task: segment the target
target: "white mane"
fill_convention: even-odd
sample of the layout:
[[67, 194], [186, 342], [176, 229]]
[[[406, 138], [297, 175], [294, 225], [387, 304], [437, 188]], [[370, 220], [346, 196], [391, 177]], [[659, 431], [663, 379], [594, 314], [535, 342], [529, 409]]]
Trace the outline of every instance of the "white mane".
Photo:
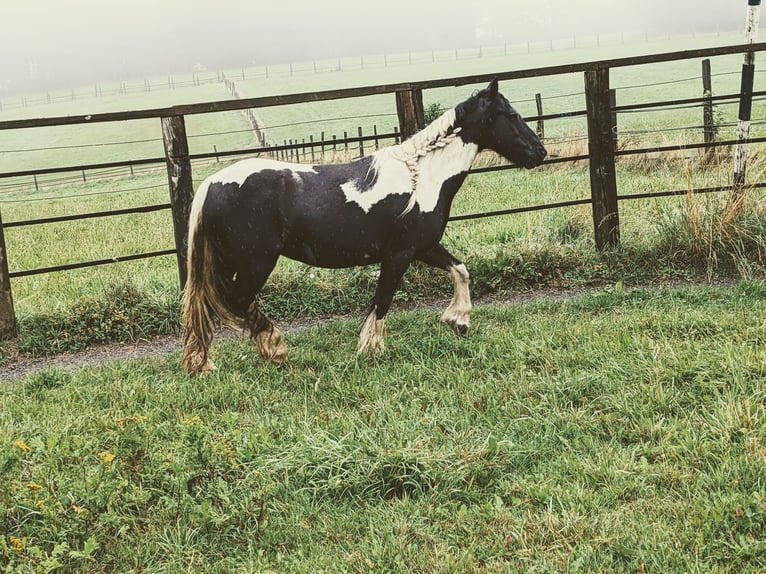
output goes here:
[[377, 177], [374, 185], [368, 190], [360, 191], [355, 182], [349, 182], [340, 186], [347, 200], [355, 202], [367, 212], [379, 201], [391, 194], [409, 194], [408, 203], [401, 215], [409, 213], [417, 204], [422, 212], [434, 211], [438, 202], [443, 182], [449, 178], [469, 169], [478, 151], [477, 144], [463, 142], [458, 136], [461, 128], [455, 128], [456, 112], [453, 107], [422, 130], [400, 144], [382, 149], [372, 154], [373, 160], [367, 176]]
[[385, 148], [380, 155], [389, 157], [404, 162], [410, 171], [411, 183], [411, 192], [409, 202], [402, 215], [409, 213], [420, 200], [418, 183], [420, 174], [420, 161], [435, 150], [443, 149], [456, 140], [458, 134], [462, 128], [454, 128], [456, 117], [455, 109], [451, 108], [422, 130], [400, 144], [389, 148]]

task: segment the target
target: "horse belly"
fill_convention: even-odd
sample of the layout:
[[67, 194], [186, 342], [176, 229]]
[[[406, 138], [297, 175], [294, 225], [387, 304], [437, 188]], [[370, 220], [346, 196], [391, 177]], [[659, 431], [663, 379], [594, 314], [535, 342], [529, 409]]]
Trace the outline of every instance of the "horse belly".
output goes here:
[[341, 268], [367, 265], [380, 263], [387, 255], [403, 251], [423, 252], [429, 249], [440, 240], [444, 229], [444, 218], [436, 214], [425, 216], [412, 214], [401, 220], [393, 216], [378, 218], [368, 215], [362, 217], [336, 218], [332, 224], [326, 224], [315, 220], [307, 221], [291, 230], [287, 235], [283, 250], [284, 256], [315, 266], [333, 268]]
[[327, 230], [323, 234], [309, 235], [288, 239], [283, 250], [283, 255], [295, 260], [314, 266], [329, 268], [344, 268], [379, 263], [381, 258], [381, 243], [374, 241], [364, 241], [357, 237], [337, 237], [331, 230]]

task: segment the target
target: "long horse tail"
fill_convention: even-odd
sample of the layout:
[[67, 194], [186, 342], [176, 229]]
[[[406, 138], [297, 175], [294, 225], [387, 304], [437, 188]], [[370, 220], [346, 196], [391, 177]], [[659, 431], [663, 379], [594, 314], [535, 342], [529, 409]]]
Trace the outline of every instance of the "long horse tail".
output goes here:
[[207, 356], [212, 341], [216, 323], [216, 316], [224, 324], [233, 325], [238, 323], [238, 319], [226, 303], [225, 293], [231, 281], [226, 275], [222, 258], [210, 240], [203, 225], [202, 212], [207, 190], [204, 183], [196, 195], [192, 206], [189, 223], [187, 262], [187, 278], [182, 303], [182, 314], [181, 327], [184, 350], [182, 360], [182, 368], [186, 373], [195, 374], [216, 369]]

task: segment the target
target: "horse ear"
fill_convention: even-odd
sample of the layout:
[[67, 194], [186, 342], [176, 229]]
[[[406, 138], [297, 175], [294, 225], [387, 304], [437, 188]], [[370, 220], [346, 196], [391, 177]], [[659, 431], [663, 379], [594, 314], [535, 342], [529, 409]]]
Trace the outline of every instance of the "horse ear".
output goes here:
[[490, 83], [488, 87], [489, 99], [493, 100], [497, 97], [499, 89], [498, 86], [498, 82], [497, 77], [490, 82]]

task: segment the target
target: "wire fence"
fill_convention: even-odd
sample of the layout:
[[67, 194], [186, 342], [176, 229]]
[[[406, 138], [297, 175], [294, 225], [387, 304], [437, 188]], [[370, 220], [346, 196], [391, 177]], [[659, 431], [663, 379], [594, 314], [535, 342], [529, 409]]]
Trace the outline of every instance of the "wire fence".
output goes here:
[[[128, 161], [123, 166], [103, 169], [80, 170], [79, 174], [42, 177], [42, 173], [34, 173], [9, 179], [0, 176], [0, 203], [23, 203], [48, 200], [45, 195], [30, 198], [14, 196], [24, 193], [35, 193], [75, 183], [96, 183], [122, 177], [135, 177], [149, 175], [159, 175], [164, 172], [155, 166], [135, 164]], [[313, 162], [317, 157], [326, 162], [329, 150], [337, 153], [340, 144], [347, 155], [352, 145], [361, 143], [359, 137], [349, 137], [347, 130], [343, 138], [333, 135], [315, 138], [286, 138], [282, 145], [269, 144], [270, 154], [279, 153], [282, 159], [301, 160], [311, 158]], [[6, 148], [0, 148], [0, 154], [42, 154], [54, 151], [77, 151], [95, 148], [118, 148], [150, 144], [161, 145], [162, 137], [114, 141], [106, 141], [61, 145]], [[396, 119], [396, 113], [384, 114], [363, 114], [326, 117], [272, 125], [262, 127], [264, 134], [277, 130], [291, 130], [297, 133], [306, 126], [345, 122], [350, 123], [373, 119]], [[618, 135], [630, 137], [694, 132], [707, 129], [702, 123], [692, 125], [659, 127], [650, 129], [618, 129]], [[639, 90], [700, 81], [700, 76], [665, 81], [619, 86], [614, 89], [618, 92], [631, 90]], [[684, 110], [701, 109], [702, 102], [688, 104], [658, 107], [651, 109], [622, 109], [619, 114], [665, 113]], [[59, 199], [133, 192], [159, 188], [162, 184], [119, 190], [94, 191], [55, 197]], [[209, 140], [217, 137], [251, 133], [252, 128], [223, 131], [214, 131], [188, 136], [194, 140]], [[546, 141], [553, 144], [562, 144], [586, 141], [589, 136], [584, 132], [546, 137]], [[584, 98], [584, 91], [541, 96], [541, 102], [551, 102], [563, 99]], [[536, 116], [526, 118], [530, 123], [548, 119], [562, 119], [574, 117], [581, 114], [568, 114]], [[715, 127], [718, 131], [734, 128], [737, 123], [718, 120]], [[213, 154], [217, 162], [228, 156], [233, 150], [218, 152], [217, 147]], [[730, 101], [719, 101], [716, 105], [735, 105], [738, 96], [732, 95]], [[723, 72], [712, 75], [716, 77], [734, 76], [739, 72]], [[536, 102], [535, 97], [514, 102], [518, 104]], [[393, 139], [392, 134], [382, 134], [373, 141], [387, 138]], [[764, 120], [754, 120], [751, 125], [764, 126]], [[764, 102], [766, 98], [754, 98], [753, 102]], [[165, 160], [157, 158], [156, 163], [161, 163]], [[201, 85], [201, 79], [194, 84]]]
[[[59, 174], [55, 177], [47, 177], [41, 181], [43, 174], [31, 169], [28, 175], [7, 179], [7, 174], [0, 174], [0, 204], [25, 203], [50, 200], [49, 196], [40, 193], [44, 184], [45, 190], [80, 182], [98, 183], [120, 178], [164, 174], [163, 170], [151, 165], [145, 165], [145, 157], [133, 164], [129, 161], [118, 167], [83, 169], [76, 175]], [[349, 137], [347, 131], [343, 138], [333, 136], [299, 141], [285, 140], [283, 145], [267, 145], [269, 154], [281, 153], [283, 158], [300, 160], [310, 156], [314, 161], [318, 155], [325, 162], [328, 150], [336, 151], [340, 144], [348, 154], [350, 145], [363, 143], [370, 140], [370, 136], [363, 136], [360, 130], [359, 137]], [[0, 149], [1, 154], [29, 154], [56, 151], [71, 151], [162, 143], [162, 138], [143, 138], [130, 140], [93, 142], [76, 144]], [[298, 130], [303, 127], [333, 122], [355, 122], [372, 119], [395, 118], [397, 114], [363, 114], [306, 120], [263, 127], [264, 131], [280, 129]], [[619, 135], [629, 137], [694, 132], [708, 128], [702, 124], [671, 126], [648, 129], [619, 129]], [[66, 199], [137, 192], [160, 189], [164, 183], [117, 189], [109, 189], [65, 195], [56, 195], [54, 199]], [[615, 91], [641, 90], [683, 83], [699, 82], [699, 76], [656, 82], [618, 86]], [[622, 109], [620, 114], [663, 113], [701, 108], [701, 101], [688, 104], [642, 109]], [[545, 140], [552, 144], [563, 144], [587, 141], [588, 136], [585, 132], [549, 137]], [[189, 139], [205, 139], [251, 132], [251, 128], [189, 135]], [[543, 102], [585, 97], [583, 91], [543, 96], [538, 99]], [[204, 154], [207, 161], [213, 156], [217, 162], [223, 157], [262, 150], [236, 150], [220, 151], [216, 150], [213, 154]], [[528, 122], [576, 117], [583, 113], [570, 113], [528, 117]], [[220, 72], [216, 77], [195, 78], [191, 85], [201, 85], [207, 82], [226, 80]], [[720, 121], [715, 126], [717, 131], [734, 128], [737, 123]], [[380, 139], [395, 138], [396, 134], [376, 134], [374, 140], [377, 148]], [[734, 76], [739, 72], [723, 72], [712, 75], [716, 77]], [[732, 105], [736, 103], [734, 94], [731, 101], [721, 101], [716, 105]], [[766, 125], [766, 120], [756, 119], [750, 125], [759, 126]], [[538, 101], [536, 98], [517, 101], [518, 104]], [[34, 197], [16, 197], [21, 194], [34, 193]], [[163, 158], [156, 158], [155, 163], [163, 163]], [[753, 100], [759, 102], [766, 100], [762, 97]], [[173, 80], [169, 80], [167, 85], [174, 86]], [[48, 176], [51, 170], [45, 170]]]

